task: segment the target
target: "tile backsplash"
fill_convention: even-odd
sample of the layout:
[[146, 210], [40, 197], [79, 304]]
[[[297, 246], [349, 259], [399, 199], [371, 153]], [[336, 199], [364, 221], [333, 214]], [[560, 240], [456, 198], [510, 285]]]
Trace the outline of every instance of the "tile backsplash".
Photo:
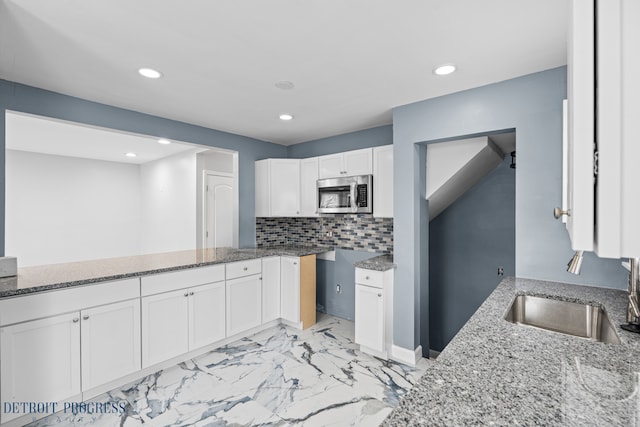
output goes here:
[[289, 244], [296, 245], [306, 245], [310, 244], [357, 250], [389, 253], [393, 252], [393, 218], [375, 218], [369, 215], [336, 214], [319, 217], [282, 217], [272, 218], [260, 217], [256, 218], [256, 243], [258, 247]]

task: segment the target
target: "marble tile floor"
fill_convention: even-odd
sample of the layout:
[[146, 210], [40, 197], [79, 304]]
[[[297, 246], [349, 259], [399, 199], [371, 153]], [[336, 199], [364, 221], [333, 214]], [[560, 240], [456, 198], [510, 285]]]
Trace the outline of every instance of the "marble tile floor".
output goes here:
[[395, 362], [381, 360], [359, 351], [354, 341], [354, 322], [318, 313], [318, 323], [304, 332], [281, 325], [268, 329], [167, 369], [160, 371], [93, 399], [101, 404], [121, 405], [125, 410], [118, 413], [71, 414], [57, 413], [29, 425], [34, 427], [57, 426], [268, 426], [378, 426], [404, 395], [433, 362], [423, 358], [415, 369]]

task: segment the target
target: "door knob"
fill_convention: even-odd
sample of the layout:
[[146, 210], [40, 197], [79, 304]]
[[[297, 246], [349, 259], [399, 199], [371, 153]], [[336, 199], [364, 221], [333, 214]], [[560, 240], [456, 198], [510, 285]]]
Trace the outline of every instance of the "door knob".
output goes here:
[[568, 210], [563, 210], [559, 207], [555, 207], [557, 208], [554, 208], [553, 213], [554, 218], [558, 219], [562, 217], [564, 215], [570, 216], [570, 211]]

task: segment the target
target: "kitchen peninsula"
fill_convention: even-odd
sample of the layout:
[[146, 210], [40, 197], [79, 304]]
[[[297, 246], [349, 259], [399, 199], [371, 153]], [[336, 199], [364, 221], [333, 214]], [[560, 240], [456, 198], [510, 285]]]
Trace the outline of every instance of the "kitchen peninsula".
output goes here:
[[[3, 402], [53, 402], [84, 401], [114, 387], [280, 323], [304, 330], [315, 323], [315, 276], [316, 254], [328, 251], [325, 247], [280, 246], [257, 249], [215, 249], [195, 250], [20, 268], [17, 277], [0, 279], [0, 370], [3, 378], [0, 393]], [[19, 413], [3, 412], [0, 422], [22, 423]]]

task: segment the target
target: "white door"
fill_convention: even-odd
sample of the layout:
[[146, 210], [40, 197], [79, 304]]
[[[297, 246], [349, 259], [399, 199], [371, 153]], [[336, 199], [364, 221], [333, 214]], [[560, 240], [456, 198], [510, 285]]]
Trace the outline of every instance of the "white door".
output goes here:
[[150, 366], [187, 352], [189, 347], [188, 342], [188, 300], [189, 292], [185, 289], [142, 298], [141, 310], [142, 316], [142, 361], [143, 369]]
[[345, 175], [348, 176], [365, 175], [372, 174], [373, 169], [372, 148], [355, 150], [344, 153], [344, 161]]
[[341, 153], [336, 154], [321, 156], [318, 159], [318, 173], [319, 179], [332, 178], [340, 177], [345, 176], [345, 169], [343, 163], [343, 154]]
[[206, 247], [212, 248], [227, 247], [234, 247], [234, 220], [235, 216], [234, 191], [234, 180], [232, 177], [208, 174], [206, 176], [206, 212], [205, 231]]
[[81, 331], [82, 389], [87, 390], [119, 378], [141, 369], [140, 308], [140, 299], [121, 302], [81, 311]]
[[271, 216], [288, 217], [300, 215], [300, 159], [270, 159], [270, 178]]
[[[58, 402], [80, 394], [80, 330], [79, 313], [76, 312], [0, 328], [0, 374], [2, 379], [0, 383], [0, 392], [3, 402]], [[0, 422], [4, 422], [22, 415], [0, 412]]]
[[355, 342], [361, 345], [380, 352], [384, 351], [385, 334], [384, 327], [384, 307], [382, 289], [356, 284], [355, 295]]
[[374, 158], [373, 181], [373, 217], [393, 217], [393, 145], [388, 146], [379, 147], [373, 148]]
[[260, 325], [262, 318], [261, 310], [262, 304], [261, 284], [260, 275], [257, 274], [226, 281], [226, 300], [227, 336], [231, 336], [238, 333], [245, 331]]
[[189, 290], [189, 351], [215, 342], [225, 338], [225, 281], [194, 287]]
[[300, 160], [300, 190], [301, 196], [300, 205], [300, 215], [305, 217], [318, 216], [317, 209], [318, 200], [317, 191], [318, 169], [318, 160], [317, 156], [312, 158], [304, 159]]
[[281, 318], [297, 324], [300, 322], [300, 265], [299, 258], [295, 257], [281, 257]]
[[262, 322], [265, 323], [280, 318], [281, 293], [280, 256], [262, 258]]

